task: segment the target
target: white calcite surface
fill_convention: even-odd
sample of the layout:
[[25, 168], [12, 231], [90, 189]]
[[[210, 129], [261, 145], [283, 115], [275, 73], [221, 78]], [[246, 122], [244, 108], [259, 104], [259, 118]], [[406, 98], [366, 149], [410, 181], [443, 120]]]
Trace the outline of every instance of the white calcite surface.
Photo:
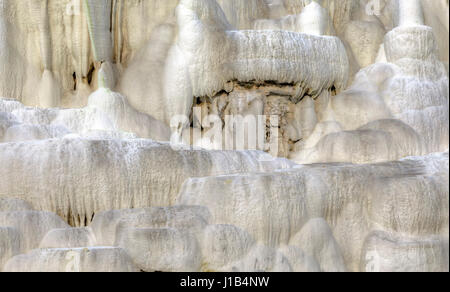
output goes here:
[[96, 240], [92, 230], [88, 227], [85, 228], [68, 228], [54, 229], [48, 232], [42, 240], [41, 239], [40, 248], [71, 248], [91, 246], [96, 246]]
[[0, 0], [0, 272], [135, 272], [142, 271], [225, 272], [436, 272], [449, 271], [449, 150], [448, 0]]
[[37, 249], [25, 254], [19, 255], [12, 258], [5, 264], [4, 272], [137, 272], [139, 271], [125, 251], [119, 248], [109, 247], [93, 247], [89, 248], [84, 248], [66, 249], [62, 248], [54, 249]]

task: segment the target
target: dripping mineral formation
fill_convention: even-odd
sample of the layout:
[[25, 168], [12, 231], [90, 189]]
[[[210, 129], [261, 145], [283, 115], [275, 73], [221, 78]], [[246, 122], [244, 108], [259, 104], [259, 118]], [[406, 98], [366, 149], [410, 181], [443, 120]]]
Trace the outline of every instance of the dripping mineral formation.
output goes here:
[[43, 0], [0, 0], [0, 271], [189, 271], [449, 271], [449, 79], [448, 75], [449, 31], [448, 0]]

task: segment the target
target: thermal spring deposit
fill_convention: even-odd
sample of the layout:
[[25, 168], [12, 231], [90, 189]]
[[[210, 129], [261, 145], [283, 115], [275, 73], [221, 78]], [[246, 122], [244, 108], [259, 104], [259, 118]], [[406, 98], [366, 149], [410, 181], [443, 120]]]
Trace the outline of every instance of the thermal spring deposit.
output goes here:
[[19, 0], [0, 0], [0, 272], [417, 272], [449, 272], [449, 0]]

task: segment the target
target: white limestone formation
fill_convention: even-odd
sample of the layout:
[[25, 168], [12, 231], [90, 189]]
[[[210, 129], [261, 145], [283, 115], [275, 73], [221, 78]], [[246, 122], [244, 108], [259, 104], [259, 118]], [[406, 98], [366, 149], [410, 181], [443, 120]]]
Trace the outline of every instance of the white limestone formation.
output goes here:
[[0, 0], [0, 272], [152, 272], [157, 271], [218, 272], [360, 272], [426, 272], [449, 271], [449, 137], [448, 0], [205, 0]]
[[1, 226], [16, 228], [20, 235], [20, 249], [23, 253], [38, 247], [42, 239], [47, 233], [49, 231], [56, 228], [66, 228], [70, 226], [54, 213], [41, 211], [12, 211], [8, 212], [0, 212], [0, 222]]
[[21, 253], [21, 243], [20, 234], [15, 228], [9, 227], [0, 227], [0, 263], [1, 267], [0, 272], [4, 270], [3, 268], [7, 261], [13, 257]]
[[19, 255], [12, 258], [7, 262], [4, 268], [4, 272], [137, 272], [139, 271], [126, 253], [121, 248], [105, 247], [93, 247], [91, 248], [86, 248], [66, 249], [62, 248], [54, 249], [37, 249], [25, 254]]
[[39, 248], [73, 248], [91, 246], [96, 246], [96, 240], [94, 235], [89, 227], [86, 228], [76, 228], [58, 229], [54, 229], [48, 232], [41, 242]]
[[[249, 172], [265, 172], [291, 167], [294, 163], [281, 159], [266, 162], [258, 160], [263, 154], [256, 152], [238, 152], [191, 150], [174, 151], [170, 145], [158, 143], [147, 140], [105, 140], [73, 138], [68, 138], [28, 142], [0, 143], [0, 163], [5, 166], [1, 171], [2, 180], [0, 186], [0, 194], [14, 194], [30, 202], [35, 208], [54, 211], [72, 224], [80, 226], [90, 223], [95, 213], [112, 209], [140, 208], [150, 206], [167, 206], [174, 203], [180, 187], [187, 178], [192, 177]], [[72, 187], [72, 192], [64, 189], [69, 183]], [[61, 161], [57, 167], [53, 163], [55, 159]], [[93, 170], [96, 175], [85, 175]], [[20, 157], [13, 153], [21, 153]], [[78, 182], [72, 186], [73, 180]], [[36, 165], [34, 169], [29, 165]], [[34, 196], [27, 195], [34, 192]], [[16, 170], [13, 175], [12, 169]]]

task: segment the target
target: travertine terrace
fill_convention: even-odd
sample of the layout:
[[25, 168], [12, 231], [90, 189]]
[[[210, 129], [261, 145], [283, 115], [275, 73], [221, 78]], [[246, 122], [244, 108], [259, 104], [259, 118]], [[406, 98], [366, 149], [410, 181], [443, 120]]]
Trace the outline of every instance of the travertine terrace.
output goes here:
[[108, 271], [112, 272], [159, 271], [267, 271], [314, 272], [449, 271], [449, 5], [448, 0], [18, 0], [0, 0], [0, 271]]

